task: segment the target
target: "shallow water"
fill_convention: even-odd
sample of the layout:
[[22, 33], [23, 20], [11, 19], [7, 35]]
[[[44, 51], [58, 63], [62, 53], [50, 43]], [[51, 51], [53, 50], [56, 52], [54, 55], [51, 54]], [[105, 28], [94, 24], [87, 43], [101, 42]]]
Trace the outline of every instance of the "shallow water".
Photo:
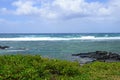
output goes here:
[[[44, 57], [56, 58], [59, 59], [72, 60], [77, 59], [74, 57], [70, 55], [72, 54], [88, 52], [92, 52], [100, 50], [101, 51], [108, 51], [113, 52], [120, 53], [120, 35], [119, 33], [113, 34], [112, 33], [110, 34], [106, 33], [102, 34], [85, 34], [81, 33], [83, 34], [13, 34], [1, 34], [0, 37], [0, 45], [5, 46], [10, 46], [10, 48], [5, 50], [0, 50], [0, 54], [39, 54], [43, 56]], [[15, 40], [10, 40], [13, 39]], [[27, 40], [26, 38], [27, 36]], [[43, 39], [44, 37], [44, 41]], [[3, 39], [5, 40], [2, 40]], [[29, 39], [31, 40], [28, 40]]]

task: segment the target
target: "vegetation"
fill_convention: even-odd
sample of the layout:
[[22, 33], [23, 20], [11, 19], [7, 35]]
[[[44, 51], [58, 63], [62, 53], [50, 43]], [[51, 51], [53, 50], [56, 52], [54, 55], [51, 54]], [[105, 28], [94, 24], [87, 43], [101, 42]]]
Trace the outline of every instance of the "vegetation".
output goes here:
[[51, 59], [47, 58], [42, 58], [41, 56], [37, 55], [1, 55], [0, 58], [0, 80], [120, 80], [120, 63], [118, 62], [111, 63], [97, 62], [92, 63], [83, 65], [84, 66], [80, 66], [79, 63], [75, 62], [71, 62], [62, 60]]

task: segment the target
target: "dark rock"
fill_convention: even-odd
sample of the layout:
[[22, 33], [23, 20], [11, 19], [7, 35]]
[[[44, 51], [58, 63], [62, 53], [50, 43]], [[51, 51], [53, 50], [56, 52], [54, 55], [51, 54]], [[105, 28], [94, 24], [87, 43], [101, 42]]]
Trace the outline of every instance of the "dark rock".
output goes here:
[[94, 52], [82, 53], [75, 54], [72, 54], [72, 56], [79, 56], [81, 58], [90, 58], [94, 60], [101, 61], [107, 62], [105, 61], [109, 62], [110, 60], [110, 62], [115, 61], [120, 61], [120, 55], [116, 53], [109, 52], [105, 51], [98, 51]]
[[0, 46], [0, 49], [5, 49], [9, 48], [9, 46]]

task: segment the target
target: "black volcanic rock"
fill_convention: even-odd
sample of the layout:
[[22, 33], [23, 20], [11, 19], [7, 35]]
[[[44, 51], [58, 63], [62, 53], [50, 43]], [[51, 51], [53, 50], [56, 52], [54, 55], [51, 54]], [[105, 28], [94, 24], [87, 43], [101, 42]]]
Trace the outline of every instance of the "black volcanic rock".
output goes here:
[[9, 46], [0, 46], [0, 49], [5, 49], [9, 48]]
[[82, 53], [76, 54], [72, 54], [72, 56], [79, 56], [81, 58], [90, 58], [94, 60], [101, 61], [106, 61], [104, 62], [109, 61], [120, 61], [120, 55], [116, 53], [109, 52], [105, 51], [98, 51], [94, 52]]

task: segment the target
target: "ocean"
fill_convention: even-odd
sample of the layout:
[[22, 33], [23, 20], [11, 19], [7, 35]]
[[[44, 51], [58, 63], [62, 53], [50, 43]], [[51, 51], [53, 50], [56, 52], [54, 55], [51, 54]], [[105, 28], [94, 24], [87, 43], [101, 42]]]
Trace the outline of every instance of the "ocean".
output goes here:
[[55, 33], [37, 34], [33, 33], [27, 34], [15, 34], [15, 33], [10, 34], [6, 33], [8, 34], [0, 34], [0, 46], [10, 46], [10, 48], [3, 50], [1, 48], [0, 53], [1, 55], [6, 54], [31, 54], [33, 55], [38, 54], [42, 56], [43, 57], [53, 58], [56, 59], [70, 60], [75, 60], [75, 59], [72, 55], [72, 54], [83, 53], [98, 51], [106, 51], [111, 52], [120, 53], [120, 33]]

